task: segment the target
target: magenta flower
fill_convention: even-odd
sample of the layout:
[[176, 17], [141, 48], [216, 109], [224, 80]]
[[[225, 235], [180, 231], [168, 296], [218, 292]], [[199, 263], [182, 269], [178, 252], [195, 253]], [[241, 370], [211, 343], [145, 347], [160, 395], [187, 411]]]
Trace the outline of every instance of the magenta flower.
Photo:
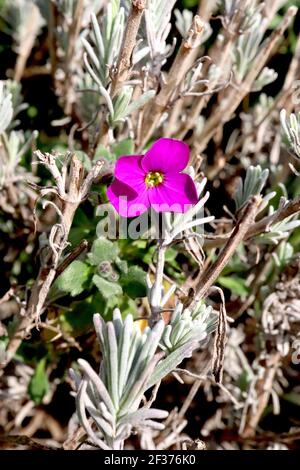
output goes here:
[[181, 172], [187, 166], [189, 159], [189, 147], [181, 141], [167, 138], [161, 138], [152, 145], [145, 155], [121, 156], [115, 165], [115, 179], [107, 191], [108, 198], [119, 214], [125, 217], [132, 217], [143, 214], [151, 205], [156, 212], [184, 212], [193, 204], [197, 203], [198, 199], [195, 184], [190, 176]]

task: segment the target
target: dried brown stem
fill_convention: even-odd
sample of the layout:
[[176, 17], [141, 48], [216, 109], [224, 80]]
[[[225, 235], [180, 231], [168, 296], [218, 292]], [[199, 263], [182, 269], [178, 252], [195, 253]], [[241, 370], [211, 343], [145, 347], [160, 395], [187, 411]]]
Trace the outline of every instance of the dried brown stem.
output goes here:
[[268, 232], [271, 226], [300, 211], [300, 197], [298, 197], [293, 200], [286, 202], [283, 198], [280, 202], [279, 209], [272, 214], [263, 218], [259, 221], [254, 224], [250, 227], [246, 234], [245, 240], [247, 240], [262, 233]]
[[27, 60], [30, 54], [39, 31], [41, 23], [40, 24], [41, 19], [39, 10], [37, 6], [32, 2], [30, 5], [31, 12], [28, 15], [28, 20], [26, 26], [24, 24], [24, 30], [27, 34], [21, 37], [18, 54], [14, 72], [14, 80], [19, 81], [21, 80], [25, 69]]
[[[186, 99], [182, 98], [177, 100], [172, 110], [168, 121], [168, 125], [164, 133], [166, 137], [174, 135], [179, 117], [182, 115], [185, 101]], [[213, 0], [209, 2], [200, 2], [198, 8], [197, 14], [200, 16], [203, 21], [208, 22], [212, 13], [216, 6], [217, 1]], [[194, 48], [191, 54], [189, 59], [190, 63], [188, 69], [190, 69], [196, 61], [199, 54], [198, 48]], [[190, 115], [188, 121], [184, 126], [190, 129]], [[180, 139], [183, 138], [182, 135], [184, 136], [186, 132], [181, 131], [181, 136], [175, 136]], [[201, 98], [199, 101], [203, 100]], [[200, 114], [198, 112], [197, 116]]]
[[[199, 100], [195, 100], [192, 106], [189, 114], [189, 118], [179, 131], [177, 138], [183, 139], [187, 132], [194, 127], [203, 109], [207, 104], [209, 100], [210, 96], [202, 96]], [[218, 66], [222, 71], [226, 65], [226, 69], [231, 62], [231, 53], [234, 42], [234, 36], [229, 36], [226, 41], [219, 58]], [[218, 82], [218, 78], [209, 82], [209, 86], [206, 91], [212, 91]]]
[[50, 60], [52, 77], [55, 81], [55, 74], [57, 67], [57, 49], [55, 33], [57, 14], [57, 9], [54, 3], [50, 2], [49, 8], [48, 31], [48, 44]]
[[233, 395], [227, 390], [225, 386], [220, 383], [216, 382], [214, 378], [207, 375], [201, 375], [193, 373], [186, 369], [181, 368], [177, 368], [173, 370], [177, 373], [180, 373], [188, 376], [195, 379], [197, 383], [198, 381], [201, 386], [202, 381], [204, 383], [208, 381], [215, 385], [227, 395], [235, 406], [237, 410], [238, 409], [242, 407], [241, 403], [239, 403]]
[[71, 112], [73, 103], [75, 98], [74, 95], [74, 89], [72, 85], [72, 75], [73, 77], [72, 63], [76, 48], [76, 42], [80, 31], [83, 14], [84, 6], [84, 0], [78, 0], [76, 6], [72, 23], [69, 30], [68, 42], [68, 46], [65, 65], [66, 69], [66, 79], [64, 83], [65, 95], [65, 106], [64, 111], [68, 116]]
[[1, 436], [0, 439], [0, 449], [5, 450], [11, 450], [16, 449], [19, 447], [27, 447], [28, 449], [48, 451], [51, 450], [60, 450], [54, 447], [50, 447], [39, 443], [35, 440], [27, 436], [17, 435], [12, 435], [10, 436]]
[[296, 81], [300, 76], [300, 36], [299, 34], [296, 45], [295, 52], [290, 63], [288, 71], [286, 75], [283, 87], [279, 96], [277, 100], [277, 107], [280, 111], [284, 106], [288, 113], [292, 112], [295, 104], [295, 100], [293, 100], [291, 95], [295, 92], [295, 85], [297, 85]]
[[189, 391], [188, 395], [185, 400], [178, 414], [178, 418], [184, 418], [184, 417], [197, 393], [202, 383], [202, 379], [198, 379], [196, 380], [195, 380], [192, 386]]
[[245, 208], [230, 237], [215, 262], [202, 273], [197, 285], [194, 299], [189, 299], [188, 304], [192, 306], [205, 296], [209, 289], [214, 283], [236, 250], [240, 242], [244, 239], [247, 232], [253, 223], [259, 206], [261, 202], [260, 196], [252, 196]]
[[113, 97], [115, 96], [118, 90], [122, 85], [128, 78], [130, 73], [131, 65], [131, 60], [133, 51], [136, 44], [136, 39], [140, 24], [143, 13], [146, 7], [146, 0], [132, 0], [131, 4], [131, 8], [127, 22], [126, 28], [123, 41], [123, 44], [114, 75], [112, 80], [111, 95]]
[[249, 438], [255, 435], [256, 428], [265, 409], [268, 403], [273, 384], [274, 379], [281, 360], [280, 352], [276, 352], [269, 356], [264, 371], [263, 376], [257, 380], [255, 388], [257, 396], [257, 402], [254, 407], [249, 408], [245, 418], [245, 425], [243, 430], [241, 434], [243, 438]]
[[200, 42], [200, 39], [204, 30], [204, 24], [201, 18], [197, 14], [193, 19], [192, 25], [186, 37], [183, 41], [178, 52], [169, 72], [166, 83], [162, 87], [160, 92], [154, 99], [152, 106], [147, 114], [147, 119], [144, 123], [143, 128], [143, 136], [144, 136], [141, 147], [143, 147], [155, 130], [158, 124], [163, 112], [165, 112], [172, 96], [176, 91], [184, 78], [186, 73], [190, 66], [190, 56], [194, 54], [194, 49], [198, 47]]
[[25, 313], [21, 318], [14, 334], [8, 344], [4, 361], [0, 365], [3, 368], [9, 363], [20, 345], [22, 341], [29, 332], [34, 324], [38, 322], [43, 309], [51, 286], [56, 276], [61, 256], [66, 246], [70, 230], [76, 210], [82, 201], [87, 195], [88, 190], [94, 179], [98, 177], [103, 164], [103, 162], [93, 168], [83, 181], [83, 168], [82, 164], [74, 154], [70, 161], [70, 168], [67, 182], [67, 167], [68, 157], [60, 173], [56, 165], [54, 157], [49, 154], [44, 155], [37, 151], [40, 161], [47, 166], [55, 180], [58, 194], [62, 205], [60, 212], [61, 222], [53, 227], [49, 237], [49, 246], [45, 254], [41, 259], [41, 266], [35, 282], [33, 285]]
[[56, 271], [56, 274], [54, 280], [61, 274], [65, 271], [65, 269], [87, 249], [88, 245], [89, 245], [87, 240], [82, 240], [78, 246], [66, 257], [58, 267]]
[[[286, 202], [282, 199], [279, 209], [272, 214], [263, 218], [249, 227], [245, 236], [243, 240], [248, 240], [263, 233], [267, 233], [273, 225], [277, 223], [282, 221], [288, 217], [297, 213], [300, 212], [300, 197], [298, 197], [293, 200]], [[204, 244], [205, 248], [214, 248], [222, 246], [231, 236], [233, 232], [229, 234], [225, 234], [221, 236], [217, 236], [212, 239], [206, 239]]]
[[[83, 427], [79, 426], [75, 431], [63, 444], [63, 450], [75, 450], [79, 448], [83, 443], [87, 437], [87, 435]], [[91, 422], [91, 418], [89, 418], [90, 423]]]
[[232, 88], [227, 95], [226, 100], [207, 121], [201, 134], [197, 139], [194, 145], [194, 154], [201, 153], [206, 147], [210, 140], [220, 127], [230, 120], [234, 113], [245, 96], [250, 93], [252, 84], [259, 74], [274, 50], [278, 45], [281, 39], [285, 30], [287, 29], [297, 12], [297, 8], [293, 6], [289, 8], [287, 12], [279, 25], [265, 42], [262, 48], [261, 48], [244, 80], [238, 88]]
[[8, 301], [14, 293], [14, 291], [15, 289], [11, 287], [0, 299], [0, 305]]
[[[64, 229], [58, 229], [53, 244], [58, 247], [58, 251], [49, 250], [48, 254], [40, 268], [37, 278], [32, 288], [31, 293], [26, 311], [19, 324], [16, 332], [10, 340], [7, 347], [6, 354], [6, 360], [2, 367], [6, 365], [12, 358], [34, 322], [37, 321], [41, 314], [45, 302], [51, 286], [55, 278], [57, 269], [58, 261], [65, 247], [65, 241], [67, 240], [75, 212], [78, 206], [76, 203], [63, 201], [62, 217], [64, 222]], [[77, 159], [73, 160], [76, 170], [72, 172], [78, 179], [82, 168], [81, 164]], [[71, 184], [70, 189], [75, 186]]]
[[224, 156], [224, 158], [216, 159], [215, 164], [207, 168], [207, 175], [209, 179], [213, 179], [224, 167], [231, 157], [233, 157], [238, 150], [242, 147], [248, 137], [252, 137], [259, 134], [261, 126], [272, 125], [266, 122], [268, 119], [270, 121], [275, 111], [279, 112], [284, 106], [288, 113], [293, 111], [294, 103], [291, 96], [295, 90], [295, 81], [300, 75], [300, 37], [299, 35], [296, 45], [295, 53], [290, 63], [288, 71], [286, 75], [283, 87], [271, 106], [260, 121], [256, 124], [254, 124], [253, 129], [248, 133], [244, 134], [238, 138], [235, 144]]

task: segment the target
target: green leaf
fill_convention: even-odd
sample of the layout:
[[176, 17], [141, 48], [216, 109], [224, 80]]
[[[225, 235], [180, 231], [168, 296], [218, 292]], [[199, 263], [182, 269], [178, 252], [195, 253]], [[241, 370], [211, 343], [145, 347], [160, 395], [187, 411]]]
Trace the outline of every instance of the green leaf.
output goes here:
[[112, 0], [112, 14], [113, 18], [115, 18], [120, 8], [120, 0]]
[[132, 299], [130, 298], [126, 295], [124, 295], [120, 300], [119, 304], [118, 305], [122, 314], [122, 318], [125, 319], [128, 314], [129, 314], [133, 315], [134, 319], [138, 317], [138, 310], [136, 302]]
[[145, 297], [147, 293], [146, 273], [138, 266], [130, 266], [127, 273], [122, 274], [119, 281], [125, 293], [127, 293], [130, 297], [134, 299], [140, 297]]
[[134, 143], [132, 139], [125, 139], [117, 143], [112, 146], [112, 151], [113, 153], [116, 157], [117, 159], [119, 156], [123, 156], [132, 155], [134, 152]]
[[29, 383], [28, 388], [28, 392], [32, 400], [37, 404], [41, 403], [44, 397], [49, 389], [49, 383], [48, 378], [46, 372], [46, 358], [42, 358], [37, 365], [33, 375]]
[[186, 8], [192, 8], [196, 6], [197, 4], [198, 6], [199, 1], [197, 0], [183, 0], [183, 7]]
[[127, 274], [128, 272], [128, 266], [127, 261], [123, 260], [122, 260], [119, 258], [118, 257], [115, 261], [115, 264], [120, 273]]
[[146, 264], [151, 264], [153, 261], [153, 256], [155, 252], [156, 248], [155, 246], [150, 246], [148, 250], [148, 251], [145, 252], [142, 257], [142, 261]]
[[57, 279], [53, 285], [54, 290], [57, 290], [68, 293], [73, 297], [83, 292], [86, 286], [90, 276], [91, 270], [90, 266], [79, 260], [74, 260]]
[[101, 312], [102, 315], [105, 316], [105, 311], [106, 303], [101, 294], [97, 292], [96, 294], [94, 293], [87, 298], [83, 300], [74, 302], [70, 305], [70, 311], [64, 312], [59, 315], [59, 321], [62, 328], [65, 331], [72, 334], [72, 336], [76, 337], [85, 333], [93, 327], [93, 316], [95, 312]]
[[97, 223], [97, 219], [92, 214], [88, 216], [82, 208], [78, 208], [76, 212], [70, 233], [68, 239], [72, 246], [77, 246], [83, 239], [87, 239], [93, 241], [95, 237], [95, 232]]
[[248, 372], [249, 371], [243, 370], [237, 380], [237, 385], [242, 392], [246, 392], [248, 389], [249, 384], [251, 380], [251, 379]]
[[99, 238], [93, 243], [91, 252], [88, 255], [89, 262], [94, 266], [98, 266], [101, 263], [105, 261], [114, 262], [118, 257], [119, 249], [117, 243], [113, 243], [113, 242], [107, 239], [103, 238]]
[[178, 254], [178, 251], [173, 248], [168, 248], [167, 252], [166, 250], [165, 258], [166, 262], [173, 262], [176, 258]]
[[222, 276], [218, 278], [218, 283], [223, 287], [227, 288], [234, 294], [242, 298], [246, 298], [249, 293], [249, 291], [246, 285], [244, 280], [236, 276], [224, 277]]
[[91, 170], [92, 166], [91, 160], [90, 159], [86, 153], [82, 151], [76, 151], [76, 155], [78, 159], [83, 165], [84, 169], [88, 172]]
[[68, 240], [72, 247], [73, 246], [77, 246], [84, 239], [88, 239], [90, 240], [94, 235], [95, 228], [93, 228], [93, 230], [89, 227], [82, 226], [80, 227], [72, 227], [69, 235]]
[[99, 159], [104, 157], [106, 159], [109, 161], [113, 161], [114, 159], [112, 155], [109, 151], [104, 145], [100, 144], [97, 147], [93, 160], [94, 163], [99, 160]]
[[107, 281], [107, 280], [96, 274], [93, 277], [93, 282], [99, 290], [99, 291], [103, 297], [106, 301], [111, 301], [110, 304], [113, 303], [117, 303], [118, 299], [119, 296], [122, 295], [122, 289], [120, 285], [114, 282]]
[[291, 393], [284, 394], [282, 398], [287, 401], [297, 406], [300, 406], [300, 396], [299, 394], [294, 392], [289, 392]]

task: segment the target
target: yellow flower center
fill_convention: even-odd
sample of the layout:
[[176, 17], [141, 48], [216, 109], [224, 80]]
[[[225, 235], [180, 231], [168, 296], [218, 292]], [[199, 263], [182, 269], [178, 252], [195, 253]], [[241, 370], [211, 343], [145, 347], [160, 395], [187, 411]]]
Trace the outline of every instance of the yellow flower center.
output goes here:
[[150, 172], [146, 175], [145, 180], [146, 186], [149, 188], [151, 188], [159, 186], [164, 180], [164, 176], [162, 173], [158, 172]]

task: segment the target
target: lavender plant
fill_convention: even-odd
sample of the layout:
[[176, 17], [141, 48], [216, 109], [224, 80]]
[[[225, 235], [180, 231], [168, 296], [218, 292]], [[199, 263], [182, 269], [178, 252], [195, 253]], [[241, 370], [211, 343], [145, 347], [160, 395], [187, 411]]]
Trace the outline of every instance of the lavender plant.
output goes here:
[[[143, 331], [134, 323], [131, 315], [127, 315], [123, 323], [120, 311], [115, 309], [113, 316], [113, 321], [106, 323], [99, 314], [94, 316], [94, 323], [103, 356], [99, 376], [95, 373], [88, 363], [81, 358], [78, 362], [83, 375], [82, 379], [73, 369], [71, 373], [77, 386], [76, 399], [78, 417], [86, 432], [93, 443], [103, 449], [123, 449], [125, 439], [129, 437], [133, 429], [143, 431], [150, 429], [162, 430], [165, 426], [155, 420], [167, 417], [168, 413], [154, 408], [150, 408], [151, 402], [139, 408], [145, 392], [151, 387], [158, 383], [180, 363], [184, 357], [189, 357], [212, 329], [212, 320], [208, 320], [209, 314], [203, 307], [192, 315], [186, 311], [181, 315], [182, 305], [178, 305], [175, 311], [175, 315], [168, 329], [162, 319], [151, 329], [148, 327]], [[96, 426], [95, 431], [87, 418], [87, 411]], [[166, 353], [157, 352], [159, 344]]]
[[[198, 435], [209, 449], [275, 448], [273, 444], [295, 448], [300, 437], [292, 412], [279, 410], [281, 403], [299, 404], [295, 370], [299, 349], [299, 175], [300, 141], [298, 85], [300, 70], [300, 45], [297, 6], [288, 1], [229, 0], [217, 2], [186, 2], [147, 0], [5, 0], [0, 3], [1, 60], [4, 65], [0, 83], [0, 220], [1, 240], [0, 343], [1, 393], [0, 427], [6, 445], [71, 449], [91, 448], [120, 450], [137, 444], [144, 449], [200, 448], [187, 434]], [[45, 405], [59, 401], [60, 392], [68, 384], [68, 402], [74, 411], [60, 421]], [[284, 420], [284, 432], [273, 431], [271, 409]], [[50, 435], [51, 441], [37, 441], [41, 428]], [[195, 395], [203, 385], [200, 407]]]

